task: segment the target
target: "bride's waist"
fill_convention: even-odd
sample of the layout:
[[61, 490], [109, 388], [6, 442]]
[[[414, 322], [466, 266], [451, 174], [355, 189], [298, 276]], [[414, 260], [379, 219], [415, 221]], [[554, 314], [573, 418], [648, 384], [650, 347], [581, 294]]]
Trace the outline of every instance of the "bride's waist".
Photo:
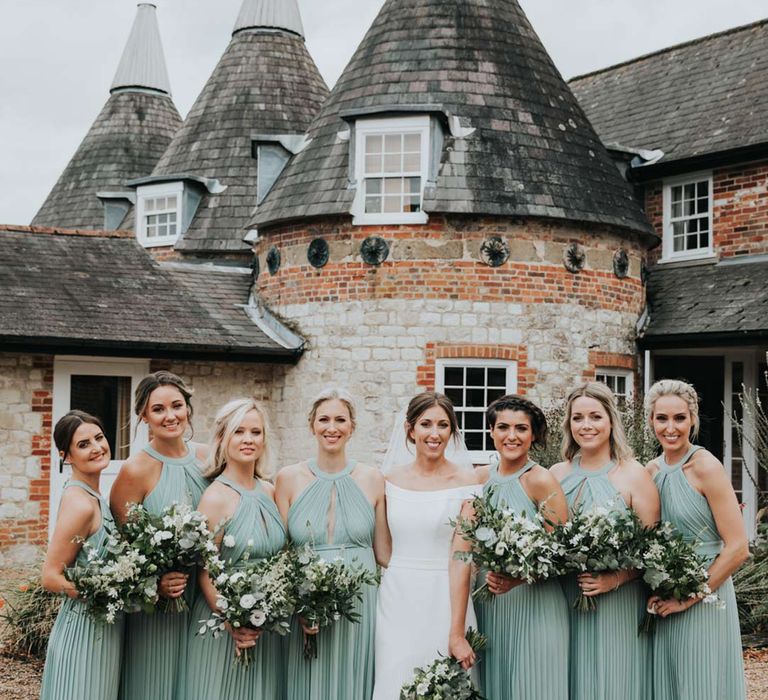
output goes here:
[[415, 557], [393, 554], [387, 568], [421, 570], [448, 570], [449, 562], [449, 557], [432, 558], [426, 557]]

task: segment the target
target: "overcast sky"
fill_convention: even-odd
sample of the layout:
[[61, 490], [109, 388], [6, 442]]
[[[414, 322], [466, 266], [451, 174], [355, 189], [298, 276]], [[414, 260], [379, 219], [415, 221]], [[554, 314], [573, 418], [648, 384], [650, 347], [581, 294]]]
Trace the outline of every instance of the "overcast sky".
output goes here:
[[[0, 223], [27, 224], [39, 208], [108, 97], [108, 91], [135, 14], [135, 0], [0, 0]], [[766, 0], [519, 0], [561, 73], [568, 78], [704, 35], [768, 17]], [[184, 117], [227, 46], [242, 0], [156, 0], [159, 21], [175, 104]], [[309, 49], [328, 85], [333, 85], [380, 8], [384, 0], [299, 0]]]

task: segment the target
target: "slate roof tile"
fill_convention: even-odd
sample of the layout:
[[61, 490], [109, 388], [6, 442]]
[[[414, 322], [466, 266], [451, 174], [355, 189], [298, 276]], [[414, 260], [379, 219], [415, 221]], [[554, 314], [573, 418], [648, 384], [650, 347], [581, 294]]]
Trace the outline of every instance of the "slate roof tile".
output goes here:
[[568, 83], [604, 143], [617, 143], [627, 147], [664, 150], [665, 156], [660, 162], [671, 162], [768, 142], [768, 91], [764, 90], [768, 79], [768, 19], [701, 38], [573, 79]]

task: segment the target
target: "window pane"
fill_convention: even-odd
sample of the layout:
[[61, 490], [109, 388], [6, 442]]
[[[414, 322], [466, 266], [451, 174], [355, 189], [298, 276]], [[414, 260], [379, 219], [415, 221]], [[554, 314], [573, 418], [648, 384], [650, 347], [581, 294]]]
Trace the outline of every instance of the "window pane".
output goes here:
[[421, 136], [420, 132], [415, 134], [408, 134], [404, 135], [403, 151], [407, 152], [420, 152], [421, 148]]
[[462, 386], [464, 378], [464, 370], [460, 367], [446, 367], [444, 371], [444, 386]]
[[382, 201], [380, 197], [366, 197], [365, 202], [365, 213], [381, 213], [381, 207]]
[[502, 396], [506, 393], [505, 389], [501, 388], [489, 388], [487, 391], [487, 402], [489, 406], [492, 401]]
[[685, 216], [691, 216], [696, 214], [696, 204], [697, 200], [686, 200], [684, 204], [684, 212]]
[[149, 212], [154, 211], [155, 205], [155, 200], [153, 199], [149, 199], [145, 200], [145, 211]]
[[387, 152], [384, 156], [384, 162], [383, 171], [386, 173], [398, 173], [402, 172], [402, 157], [400, 153], [391, 154]]
[[386, 194], [397, 194], [399, 195], [402, 191], [402, 182], [401, 178], [386, 178], [384, 181], [384, 190]]
[[671, 197], [673, 202], [677, 202], [679, 203], [682, 198], [682, 186], [675, 186], [671, 188]]
[[166, 198], [166, 208], [171, 209], [175, 209], [177, 205], [177, 197], [175, 196], [171, 196]]
[[416, 172], [420, 171], [421, 163], [421, 157], [419, 153], [408, 153], [404, 154], [403, 161], [403, 172]]
[[615, 379], [614, 393], [625, 395], [626, 393], [626, 377], [622, 376], [616, 376]]
[[467, 386], [480, 387], [485, 386], [486, 380], [486, 369], [481, 367], [468, 367], [466, 371], [466, 378]]
[[709, 185], [708, 181], [702, 181], [697, 184], [697, 194], [699, 198], [708, 198], [708, 185]]
[[708, 204], [709, 202], [708, 198], [702, 198], [697, 200], [698, 205], [697, 208], [697, 213], [702, 214], [708, 212]]
[[484, 412], [477, 412], [469, 411], [464, 413], [464, 426], [468, 429], [475, 429], [480, 430], [484, 429], [484, 424], [485, 420], [484, 416]]
[[382, 190], [382, 184], [383, 180], [379, 178], [372, 179], [365, 179], [366, 190], [366, 194], [369, 195], [380, 194]]
[[464, 435], [465, 443], [468, 450], [484, 450], [484, 439], [483, 441], [484, 434], [481, 432], [465, 432]]
[[420, 194], [421, 190], [421, 177], [412, 177], [410, 178], [406, 178], [406, 182], [407, 190], [412, 194]]
[[709, 247], [709, 231], [705, 231], [700, 233], [699, 240], [699, 244], [701, 248], [705, 248]]
[[445, 388], [445, 394], [452, 402], [456, 406], [463, 406], [463, 390], [460, 388]]
[[695, 184], [686, 184], [684, 187], [684, 198], [687, 200], [693, 199], [695, 196]]
[[489, 387], [499, 387], [506, 388], [506, 376], [507, 372], [505, 368], [489, 368], [487, 371], [487, 381]]
[[465, 392], [466, 397], [466, 401], [465, 405], [469, 407], [479, 407], [484, 408], [486, 407], [485, 400], [485, 390], [481, 388], [475, 389], [467, 388]]
[[388, 196], [384, 197], [384, 212], [389, 213], [400, 213], [402, 210], [401, 198], [398, 194], [397, 196]]
[[365, 160], [365, 173], [377, 173], [381, 172], [381, 168], [382, 162], [380, 155], [366, 155]]
[[368, 135], [366, 138], [366, 154], [380, 154], [382, 151], [382, 135]]
[[679, 218], [682, 214], [682, 206], [680, 202], [674, 202], [672, 205], [672, 211], [671, 216], [674, 218]]
[[421, 211], [421, 200], [420, 196], [416, 195], [417, 196], [405, 197], [404, 211], [413, 213]]
[[177, 217], [177, 215], [175, 211], [170, 213], [167, 216], [167, 220], [171, 223], [176, 223]]
[[401, 134], [385, 135], [384, 148], [384, 152], [387, 154], [395, 154], [399, 155], [402, 151], [402, 138]]

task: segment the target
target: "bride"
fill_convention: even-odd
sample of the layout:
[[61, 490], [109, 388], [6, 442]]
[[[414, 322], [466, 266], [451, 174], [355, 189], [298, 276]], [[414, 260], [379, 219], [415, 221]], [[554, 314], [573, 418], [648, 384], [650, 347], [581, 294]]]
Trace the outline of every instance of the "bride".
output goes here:
[[471, 570], [468, 564], [453, 559], [453, 552], [468, 549], [464, 540], [455, 534], [449, 522], [458, 516], [464, 503], [482, 490], [459, 434], [456, 416], [450, 400], [440, 393], [426, 392], [413, 398], [407, 408], [403, 429], [396, 425], [385, 462], [387, 517], [392, 539], [392, 558], [382, 577], [377, 606], [375, 649], [375, 683], [373, 700], [398, 700], [402, 683], [412, 678], [415, 667], [427, 665], [440, 654], [452, 655], [468, 670], [475, 662], [475, 654], [463, 636], [467, 627], [477, 625], [469, 594]]

